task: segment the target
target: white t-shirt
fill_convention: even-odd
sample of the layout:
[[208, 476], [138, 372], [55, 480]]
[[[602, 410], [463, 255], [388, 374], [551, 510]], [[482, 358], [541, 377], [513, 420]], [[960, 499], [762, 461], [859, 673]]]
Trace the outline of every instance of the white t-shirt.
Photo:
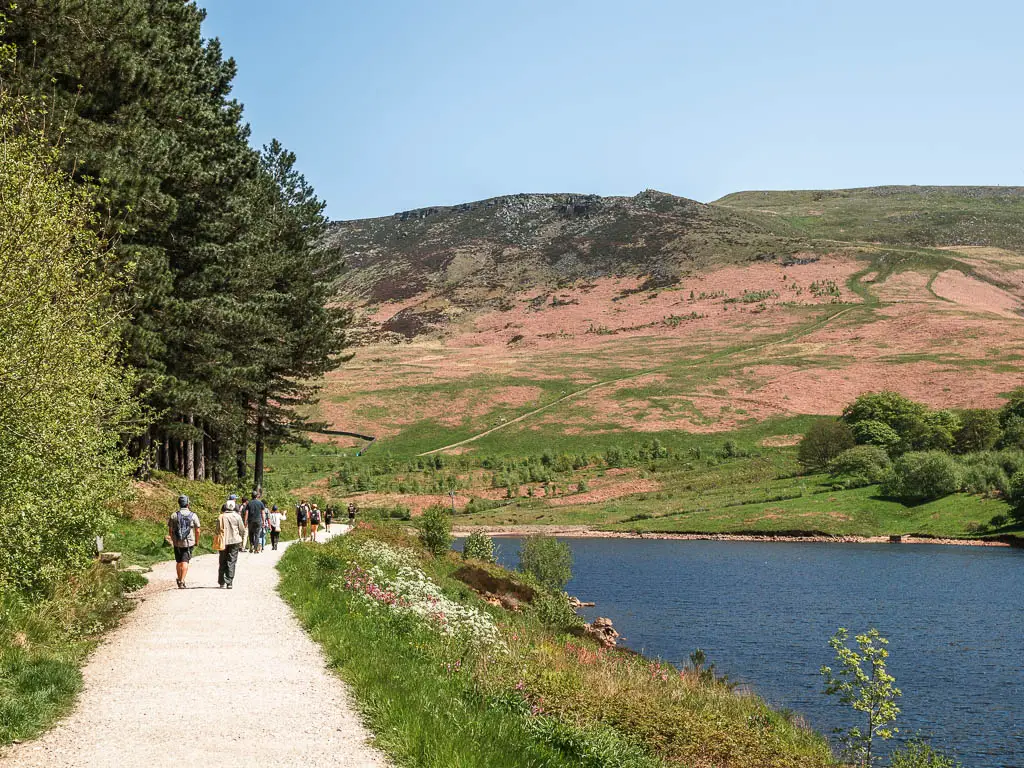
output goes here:
[[281, 526], [281, 522], [284, 517], [282, 513], [278, 512], [269, 512], [269, 522], [272, 530], [276, 531], [280, 531]]

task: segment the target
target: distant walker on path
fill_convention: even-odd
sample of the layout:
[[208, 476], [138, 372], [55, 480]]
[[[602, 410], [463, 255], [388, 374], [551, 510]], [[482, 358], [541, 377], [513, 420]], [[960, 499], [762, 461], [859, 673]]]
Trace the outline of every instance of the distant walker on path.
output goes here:
[[295, 512], [299, 538], [300, 542], [305, 540], [307, 529], [307, 524], [309, 512], [309, 507], [304, 499], [296, 507]]
[[317, 534], [321, 519], [321, 512], [317, 504], [313, 503], [309, 514], [310, 528], [310, 537], [312, 542], [317, 543]]
[[355, 519], [358, 509], [354, 502], [349, 502], [347, 509], [348, 517], [348, 522], [350, 526], [354, 526], [355, 522]]
[[270, 534], [272, 550], [277, 550], [280, 538], [282, 521], [285, 519], [284, 513], [279, 511], [277, 505], [273, 505], [272, 510], [268, 517], [268, 523], [270, 530]]
[[176, 567], [177, 585], [179, 589], [186, 589], [186, 578], [194, 547], [198, 544], [200, 533], [200, 522], [198, 517], [190, 508], [190, 501], [188, 496], [182, 494], [178, 499], [179, 510], [171, 515], [168, 521], [168, 533], [173, 545]]
[[222, 588], [232, 589], [238, 555], [245, 537], [245, 527], [241, 515], [236, 511], [234, 501], [228, 501], [223, 506], [217, 522], [217, 534], [223, 537], [224, 548], [219, 553], [218, 585]]

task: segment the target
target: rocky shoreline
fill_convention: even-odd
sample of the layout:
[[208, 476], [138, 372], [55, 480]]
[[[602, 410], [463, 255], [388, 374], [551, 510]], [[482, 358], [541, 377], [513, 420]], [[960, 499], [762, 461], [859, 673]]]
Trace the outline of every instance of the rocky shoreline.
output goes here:
[[1009, 547], [1015, 545], [1005, 540], [962, 539], [904, 535], [900, 536], [871, 536], [825, 535], [819, 533], [753, 534], [685, 533], [635, 532], [597, 530], [585, 526], [527, 525], [486, 526], [462, 526], [452, 532], [455, 537], [464, 537], [477, 530], [494, 537], [513, 536], [522, 536], [540, 533], [567, 538], [618, 538], [664, 540], [748, 541], [765, 542], [852, 543], [935, 544], [941, 545], [991, 547]]

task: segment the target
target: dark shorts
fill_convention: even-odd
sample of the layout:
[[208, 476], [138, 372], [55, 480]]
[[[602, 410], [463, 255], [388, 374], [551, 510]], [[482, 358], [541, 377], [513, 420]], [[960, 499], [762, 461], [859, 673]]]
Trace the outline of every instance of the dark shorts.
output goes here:
[[297, 520], [297, 525], [301, 527], [307, 525], [307, 520], [304, 518], [300, 518], [298, 519]]
[[184, 547], [180, 547], [174, 546], [174, 557], [176, 563], [186, 563], [190, 561], [192, 557], [193, 548], [192, 546]]

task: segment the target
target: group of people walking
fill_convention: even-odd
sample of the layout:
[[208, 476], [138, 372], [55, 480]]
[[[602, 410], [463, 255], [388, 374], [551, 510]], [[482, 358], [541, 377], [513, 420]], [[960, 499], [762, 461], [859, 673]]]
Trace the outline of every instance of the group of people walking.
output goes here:
[[[221, 588], [232, 589], [238, 557], [243, 549], [253, 554], [263, 553], [269, 536], [272, 549], [277, 551], [286, 514], [275, 504], [268, 508], [262, 499], [260, 491], [254, 491], [250, 499], [232, 494], [222, 506], [216, 524], [213, 548], [219, 551], [218, 583]], [[168, 533], [173, 545], [176, 565], [176, 581], [179, 589], [185, 589], [187, 572], [194, 548], [199, 544], [201, 525], [198, 515], [192, 511], [189, 496], [181, 495], [178, 499], [179, 510], [168, 519]], [[317, 535], [321, 522], [329, 534], [336, 509], [329, 505], [322, 512], [316, 503], [310, 504], [303, 500], [294, 508], [300, 541], [318, 542]], [[349, 525], [354, 524], [357, 508], [355, 504], [349, 502], [348, 509]]]
[[[317, 535], [320, 525], [323, 524], [325, 532], [330, 533], [332, 523], [336, 515], [335, 507], [328, 505], [321, 511], [317, 503], [308, 503], [304, 498], [296, 507], [295, 512], [298, 529], [299, 540], [317, 542]], [[349, 502], [348, 507], [348, 517], [349, 525], [353, 525], [357, 511], [356, 504]]]

